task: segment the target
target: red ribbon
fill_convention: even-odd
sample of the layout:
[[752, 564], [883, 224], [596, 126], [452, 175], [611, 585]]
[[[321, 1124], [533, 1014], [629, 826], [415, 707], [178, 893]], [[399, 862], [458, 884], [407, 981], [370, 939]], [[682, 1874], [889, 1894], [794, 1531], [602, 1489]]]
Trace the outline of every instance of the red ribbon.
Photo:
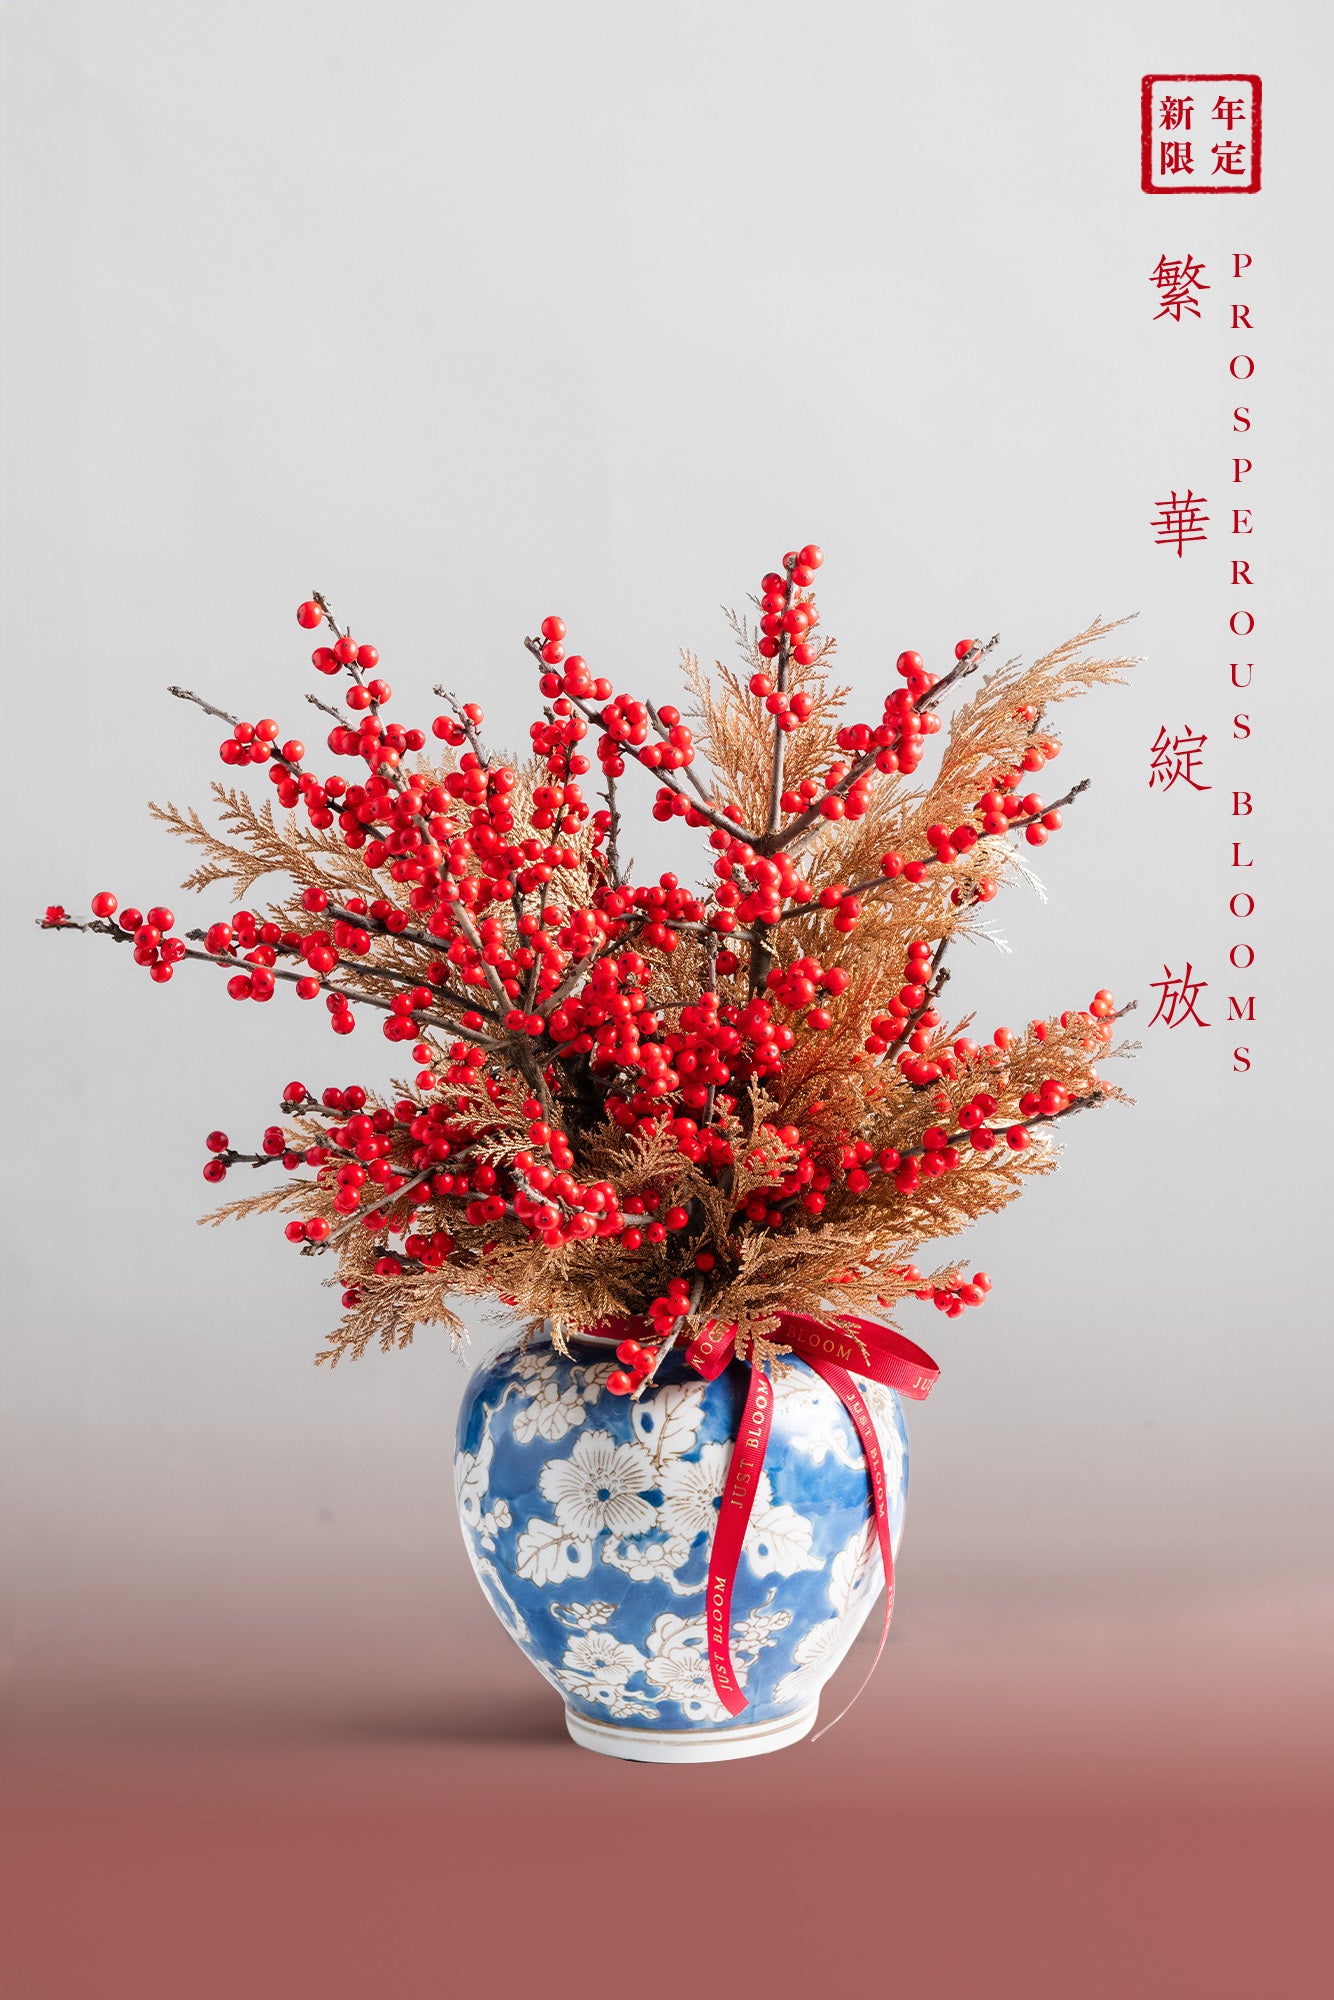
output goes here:
[[[850, 1369], [917, 1401], [927, 1397], [940, 1369], [925, 1352], [893, 1330], [860, 1319], [838, 1327], [823, 1326], [805, 1317], [782, 1315], [777, 1335], [833, 1389], [846, 1409], [862, 1445], [871, 1486], [875, 1525], [885, 1578], [883, 1623], [875, 1656], [852, 1701], [857, 1699], [878, 1664], [893, 1613], [894, 1571], [885, 1467], [873, 1419], [851, 1376]], [[748, 1705], [731, 1661], [730, 1614], [735, 1580], [771, 1431], [774, 1389], [763, 1369], [752, 1365], [745, 1407], [726, 1478], [711, 1554], [706, 1603], [706, 1631], [711, 1675], [719, 1700], [735, 1716]], [[714, 1380], [734, 1357], [734, 1339], [730, 1330], [714, 1324], [687, 1345], [684, 1358], [706, 1380]]]

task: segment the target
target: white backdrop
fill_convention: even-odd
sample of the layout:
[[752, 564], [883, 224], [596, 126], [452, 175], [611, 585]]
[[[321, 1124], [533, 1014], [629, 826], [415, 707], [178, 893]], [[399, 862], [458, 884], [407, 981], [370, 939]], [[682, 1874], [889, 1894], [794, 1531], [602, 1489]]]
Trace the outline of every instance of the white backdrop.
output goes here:
[[[942, 660], [962, 633], [1001, 631], [1004, 651], [1039, 652], [1100, 613], [1138, 612], [1139, 680], [1069, 711], [1059, 781], [1095, 780], [1038, 862], [1049, 895], [997, 905], [1013, 953], [966, 956], [950, 993], [993, 1025], [1113, 990], [1153, 1013], [1152, 981], [1187, 957], [1226, 993], [1228, 785], [1253, 788], [1258, 1012], [1250, 1076], [1230, 1074], [1227, 1030], [1151, 1029], [1128, 1084], [1139, 1100], [1073, 1126], [1062, 1173], [975, 1236], [993, 1300], [960, 1322], [904, 1315], [946, 1371], [933, 1403], [915, 1416], [912, 1564], [920, 1604], [955, 1589], [987, 1619], [1001, 1578], [1052, 1608], [1140, 1581], [1144, 1604], [1251, 1575], [1298, 1582], [1322, 1562], [1330, 1507], [1326, 1066], [1318, 1054], [1328, 979], [1323, 575], [1329, 508], [1327, 24], [1314, 7], [1210, 5], [673, 6], [20, 4], [4, 8], [6, 854], [6, 1471], [24, 1683], [272, 1671], [280, 1630], [347, 1648], [439, 1643], [467, 1583], [450, 1518], [447, 1457], [462, 1374], [440, 1336], [327, 1377], [309, 1364], [335, 1305], [270, 1224], [201, 1233], [203, 1133], [260, 1131], [284, 1082], [389, 1073], [379, 1038], [334, 1042], [296, 1005], [238, 1009], [205, 973], [156, 989], [98, 942], [31, 929], [47, 901], [175, 900], [185, 857], [144, 814], [147, 798], [201, 803], [218, 768], [215, 725], [164, 694], [169, 680], [310, 737], [308, 644], [291, 613], [313, 586], [378, 647], [405, 719], [430, 716], [436, 679], [481, 693], [493, 740], [522, 743], [531, 710], [522, 634], [555, 609], [617, 686], [666, 688], [679, 645], [725, 650], [723, 616], [785, 547], [821, 542], [823, 615], [868, 706], [903, 645]], [[1180, 562], [1152, 544], [1148, 517], [1170, 483], [1222, 494], [1232, 440], [1226, 320], [1154, 325], [1149, 273], [1161, 253], [1193, 252], [1220, 278], [1234, 248], [1253, 253], [1257, 660], [1251, 744], [1229, 741], [1224, 540]], [[1272, 126], [1264, 194], [1208, 203], [1148, 199], [1138, 191], [1138, 79], [1145, 68], [1262, 71]], [[1210, 733], [1213, 793], [1149, 795], [1149, 746], [1161, 723]]]

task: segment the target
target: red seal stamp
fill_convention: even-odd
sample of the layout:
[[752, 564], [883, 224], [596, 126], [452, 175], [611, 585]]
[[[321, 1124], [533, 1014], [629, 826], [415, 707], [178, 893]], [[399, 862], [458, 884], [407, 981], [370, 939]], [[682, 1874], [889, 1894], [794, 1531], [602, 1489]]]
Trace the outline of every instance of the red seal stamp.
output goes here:
[[1152, 194], [1250, 194], [1260, 190], [1262, 121], [1260, 76], [1240, 74], [1145, 75], [1141, 87], [1141, 187]]

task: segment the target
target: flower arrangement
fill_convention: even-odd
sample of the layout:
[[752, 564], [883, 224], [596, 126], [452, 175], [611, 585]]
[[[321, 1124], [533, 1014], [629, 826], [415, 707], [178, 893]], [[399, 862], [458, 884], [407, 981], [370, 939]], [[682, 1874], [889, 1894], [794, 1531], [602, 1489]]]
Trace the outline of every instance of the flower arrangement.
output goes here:
[[[1120, 1093], [1098, 1075], [1118, 1013], [1111, 995], [979, 1040], [941, 1010], [951, 947], [985, 928], [984, 909], [1088, 783], [1049, 804], [1030, 788], [1061, 748], [1049, 712], [1069, 696], [1122, 677], [1131, 660], [1089, 654], [1115, 627], [1100, 620], [1035, 663], [993, 666], [945, 724], [942, 710], [988, 662], [997, 641], [961, 640], [940, 676], [907, 649], [878, 717], [849, 724], [813, 592], [823, 553], [806, 545], [761, 579], [756, 620], [732, 619], [744, 666], [707, 675], [685, 655], [690, 711], [627, 695], [566, 646], [565, 622], [551, 615], [527, 641], [542, 703], [523, 762], [488, 750], [481, 707], [449, 696], [428, 730], [394, 722], [377, 652], [342, 628], [319, 593], [298, 607], [300, 626], [328, 628], [312, 665], [344, 683], [341, 706], [307, 695], [329, 719], [330, 776], [317, 777], [303, 741], [171, 689], [229, 726], [219, 754], [229, 774], [265, 765], [277, 800], [214, 783], [220, 831], [169, 803], [151, 812], [201, 853], [186, 889], [228, 884], [247, 907], [184, 933], [164, 904], [138, 910], [101, 891], [84, 919], [50, 906], [44, 925], [116, 939], [159, 985], [188, 960], [220, 968], [237, 1003], [265, 1004], [291, 989], [343, 1037], [372, 1020], [413, 1059], [411, 1082], [283, 1089], [280, 1114], [251, 1153], [211, 1131], [204, 1176], [217, 1184], [242, 1165], [276, 1177], [204, 1219], [278, 1212], [301, 1255], [334, 1259], [344, 1313], [318, 1360], [405, 1345], [426, 1321], [462, 1331], [450, 1300], [481, 1295], [565, 1333], [631, 1320], [608, 1390], [637, 1395], [677, 1337], [716, 1325], [754, 1361], [773, 1353], [780, 1314], [886, 1313], [911, 1295], [955, 1316], [986, 1298], [986, 1274], [918, 1267], [920, 1247], [1004, 1206], [1056, 1162], [1055, 1127]], [[625, 866], [620, 785], [632, 763], [654, 784], [653, 819], [682, 820], [697, 842], [690, 866], [638, 883]], [[595, 757], [602, 804], [586, 795]], [[936, 749], [934, 777], [915, 776]]]

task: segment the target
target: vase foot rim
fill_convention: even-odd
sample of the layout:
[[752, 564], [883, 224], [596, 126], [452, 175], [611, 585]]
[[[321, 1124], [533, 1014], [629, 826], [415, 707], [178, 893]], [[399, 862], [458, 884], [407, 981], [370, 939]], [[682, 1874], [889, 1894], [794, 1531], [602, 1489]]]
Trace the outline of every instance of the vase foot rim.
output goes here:
[[804, 1738], [813, 1729], [818, 1713], [818, 1698], [788, 1715], [761, 1722], [716, 1729], [687, 1728], [672, 1730], [632, 1727], [596, 1720], [566, 1707], [565, 1715], [568, 1732], [576, 1744], [598, 1753], [626, 1760], [670, 1764], [724, 1761], [776, 1751]]

